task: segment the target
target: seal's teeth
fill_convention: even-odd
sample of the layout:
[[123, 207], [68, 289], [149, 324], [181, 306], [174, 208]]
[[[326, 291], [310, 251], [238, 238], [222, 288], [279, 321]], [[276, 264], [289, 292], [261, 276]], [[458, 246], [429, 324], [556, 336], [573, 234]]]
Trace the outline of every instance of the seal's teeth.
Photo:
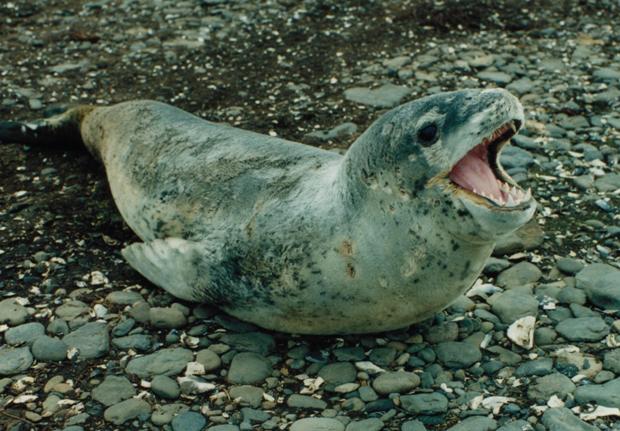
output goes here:
[[514, 197], [510, 194], [509, 194], [506, 201], [506, 206], [515, 206], [517, 204], [513, 198]]
[[524, 200], [528, 201], [530, 200], [532, 196], [531, 193], [531, 188], [528, 188], [526, 192], [525, 193]]

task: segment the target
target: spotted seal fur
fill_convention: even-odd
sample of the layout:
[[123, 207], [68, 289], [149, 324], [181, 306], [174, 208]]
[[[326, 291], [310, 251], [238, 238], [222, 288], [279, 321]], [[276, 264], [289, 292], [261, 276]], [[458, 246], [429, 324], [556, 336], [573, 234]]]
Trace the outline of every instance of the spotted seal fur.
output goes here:
[[241, 319], [277, 331], [313, 334], [366, 333], [400, 328], [426, 318], [450, 304], [476, 280], [498, 237], [516, 230], [531, 218], [536, 206], [530, 192], [522, 190], [502, 168], [498, 160], [501, 149], [523, 124], [523, 109], [516, 98], [503, 89], [461, 91], [432, 95], [397, 107], [381, 116], [354, 142], [344, 156], [302, 144], [209, 122], [166, 104], [150, 101], [131, 101], [107, 107], [80, 106], [47, 120], [32, 123], [0, 122], [0, 139], [4, 142], [57, 143], [80, 140], [103, 163], [115, 203], [126, 222], [143, 242], [129, 245], [121, 251], [127, 262], [147, 279], [181, 299], [211, 303]]

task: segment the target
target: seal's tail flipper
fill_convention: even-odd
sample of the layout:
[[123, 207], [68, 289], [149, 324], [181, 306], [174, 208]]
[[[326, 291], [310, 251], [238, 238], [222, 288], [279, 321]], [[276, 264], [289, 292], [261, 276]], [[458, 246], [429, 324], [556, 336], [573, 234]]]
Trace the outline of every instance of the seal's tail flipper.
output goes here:
[[122, 254], [129, 264], [151, 282], [161, 287], [176, 297], [191, 301], [197, 301], [203, 299], [199, 287], [207, 284], [209, 277], [209, 262], [206, 262], [205, 255], [206, 248], [203, 244], [176, 238], [167, 238], [165, 239], [157, 239], [147, 243], [135, 243], [123, 248]]
[[19, 143], [31, 145], [48, 145], [54, 143], [58, 143], [61, 145], [78, 145], [82, 144], [82, 139], [80, 131], [80, 126], [83, 119], [94, 107], [83, 105], [68, 110], [62, 113], [49, 118], [28, 122], [0, 121], [0, 143], [4, 144], [13, 143]]

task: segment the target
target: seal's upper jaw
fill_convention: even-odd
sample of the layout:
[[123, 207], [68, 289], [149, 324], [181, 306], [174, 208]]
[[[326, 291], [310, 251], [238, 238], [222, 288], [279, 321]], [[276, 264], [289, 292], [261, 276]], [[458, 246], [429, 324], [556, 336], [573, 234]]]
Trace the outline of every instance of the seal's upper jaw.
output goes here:
[[527, 205], [532, 199], [531, 191], [521, 189], [516, 183], [504, 170], [498, 160], [502, 149], [517, 132], [521, 126], [521, 120], [513, 120], [505, 123], [490, 134], [463, 156], [452, 168], [447, 177], [459, 192], [477, 203], [497, 209], [509, 210], [520, 209]]

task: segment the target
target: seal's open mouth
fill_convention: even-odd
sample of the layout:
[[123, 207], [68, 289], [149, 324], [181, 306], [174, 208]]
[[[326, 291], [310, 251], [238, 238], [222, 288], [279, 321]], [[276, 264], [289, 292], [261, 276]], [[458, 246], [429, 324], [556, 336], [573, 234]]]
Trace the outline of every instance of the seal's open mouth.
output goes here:
[[468, 194], [484, 198], [495, 206], [508, 207], [515, 207], [531, 200], [531, 190], [523, 191], [509, 175], [502, 168], [499, 161], [499, 157], [501, 150], [516, 133], [520, 125], [515, 122], [508, 122], [499, 128], [466, 154], [463, 158], [459, 160], [449, 173], [450, 180], [461, 189], [465, 190]]

